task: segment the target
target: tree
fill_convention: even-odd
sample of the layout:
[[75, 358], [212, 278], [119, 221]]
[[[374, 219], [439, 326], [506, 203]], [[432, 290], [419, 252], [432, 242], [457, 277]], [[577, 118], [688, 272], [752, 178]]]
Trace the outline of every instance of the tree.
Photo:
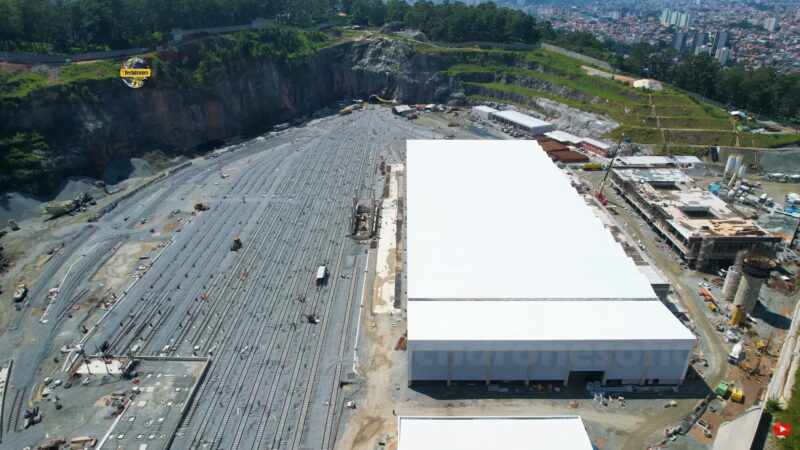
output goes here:
[[22, 10], [17, 0], [0, 0], [0, 39], [5, 40], [14, 40], [21, 37], [23, 29], [23, 23]]
[[386, 20], [387, 12], [387, 8], [385, 3], [381, 0], [369, 0], [368, 11], [368, 19], [369, 25], [374, 26], [380, 26], [384, 24]]
[[406, 13], [410, 10], [409, 5], [405, 2], [401, 0], [388, 0], [387, 5], [387, 14], [386, 18], [387, 22], [402, 22], [405, 18]]

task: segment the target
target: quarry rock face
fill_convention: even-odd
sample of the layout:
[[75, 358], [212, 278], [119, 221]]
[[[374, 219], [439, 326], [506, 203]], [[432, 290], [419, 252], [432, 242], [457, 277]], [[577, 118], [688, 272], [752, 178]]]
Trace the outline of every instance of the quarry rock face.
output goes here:
[[341, 100], [364, 98], [374, 94], [410, 103], [447, 102], [457, 85], [441, 72], [443, 62], [433, 56], [416, 52], [411, 45], [396, 40], [375, 39], [338, 44], [321, 50], [301, 62], [289, 65], [267, 60], [235, 62], [236, 70], [228, 70], [201, 84], [158, 71], [143, 89], [130, 89], [117, 79], [86, 81], [67, 86], [52, 86], [4, 104], [0, 111], [0, 136], [13, 136], [18, 133], [39, 133], [47, 144], [47, 150], [38, 152], [39, 160], [35, 166], [9, 173], [0, 174], [0, 191], [14, 190], [46, 195], [67, 175], [98, 176], [111, 161], [157, 151], [169, 157], [184, 155], [194, 156], [228, 141], [264, 133], [276, 124], [306, 117]]

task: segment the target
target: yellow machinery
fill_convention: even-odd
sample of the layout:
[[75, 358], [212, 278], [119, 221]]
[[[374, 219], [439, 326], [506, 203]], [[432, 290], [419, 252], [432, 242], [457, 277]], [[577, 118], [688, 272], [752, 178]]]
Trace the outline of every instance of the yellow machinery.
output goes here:
[[732, 313], [730, 321], [731, 326], [738, 326], [743, 322], [744, 318], [744, 313], [741, 307], [740, 306], [736, 306]]

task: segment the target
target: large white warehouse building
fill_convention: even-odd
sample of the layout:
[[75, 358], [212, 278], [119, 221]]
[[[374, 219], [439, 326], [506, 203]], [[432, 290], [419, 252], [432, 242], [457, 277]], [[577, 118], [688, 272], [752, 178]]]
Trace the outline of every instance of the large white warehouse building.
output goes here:
[[407, 142], [407, 259], [409, 382], [428, 380], [485, 380], [554, 381], [584, 385], [588, 380], [617, 384], [678, 384], [684, 379], [696, 337], [658, 300], [645, 276], [637, 268], [561, 172], [534, 141], [460, 141], [432, 140]]
[[582, 420], [579, 416], [512, 417], [490, 417], [449, 416], [429, 417], [401, 416], [398, 419], [398, 450], [484, 450], [491, 449], [514, 450], [592, 450], [593, 448]]

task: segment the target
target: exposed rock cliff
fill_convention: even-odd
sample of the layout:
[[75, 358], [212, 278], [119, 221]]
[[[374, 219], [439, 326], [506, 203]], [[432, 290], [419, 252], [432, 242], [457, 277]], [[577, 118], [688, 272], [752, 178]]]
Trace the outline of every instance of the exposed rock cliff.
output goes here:
[[184, 81], [170, 74], [157, 73], [144, 89], [129, 89], [118, 79], [83, 82], [37, 90], [20, 99], [4, 103], [0, 111], [0, 137], [23, 133], [37, 133], [43, 137], [48, 149], [37, 153], [38, 161], [21, 170], [0, 174], [0, 191], [19, 190], [42, 194], [51, 191], [67, 175], [98, 176], [109, 162], [116, 159], [134, 157], [156, 149], [169, 155], [193, 153], [218, 145], [227, 140], [262, 133], [275, 124], [302, 117], [342, 99], [363, 98], [375, 93], [408, 102], [447, 102], [453, 92], [450, 79], [440, 71], [446, 67], [446, 61], [415, 51], [411, 45], [393, 40], [377, 39], [344, 43], [322, 49], [301, 62], [290, 65], [268, 60], [243, 63], [202, 85]]

